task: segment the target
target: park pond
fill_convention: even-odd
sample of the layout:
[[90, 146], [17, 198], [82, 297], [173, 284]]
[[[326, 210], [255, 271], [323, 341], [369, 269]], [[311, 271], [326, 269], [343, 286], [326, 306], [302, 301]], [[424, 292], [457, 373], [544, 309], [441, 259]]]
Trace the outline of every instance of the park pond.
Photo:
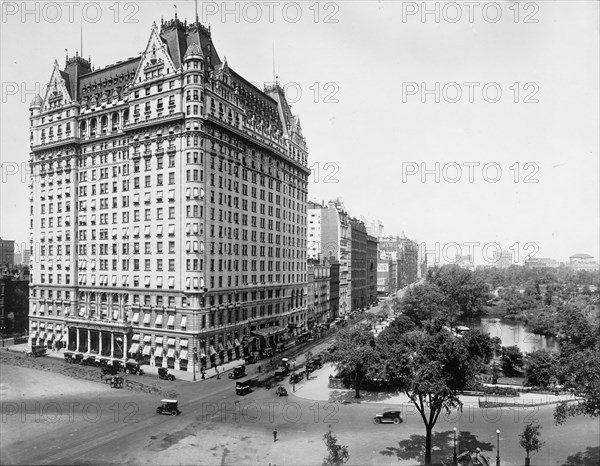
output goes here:
[[558, 340], [556, 337], [535, 334], [528, 330], [526, 326], [522, 322], [518, 321], [507, 320], [495, 317], [477, 317], [466, 320], [462, 324], [474, 330], [480, 330], [484, 333], [488, 334], [492, 337], [499, 337], [502, 341], [502, 346], [518, 346], [522, 353], [529, 353], [539, 349], [558, 353], [559, 349]]

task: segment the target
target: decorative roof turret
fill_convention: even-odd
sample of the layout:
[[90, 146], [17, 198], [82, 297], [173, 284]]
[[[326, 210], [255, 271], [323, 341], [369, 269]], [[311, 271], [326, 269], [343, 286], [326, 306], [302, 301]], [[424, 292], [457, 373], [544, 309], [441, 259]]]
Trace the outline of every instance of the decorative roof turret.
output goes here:
[[35, 97], [33, 100], [30, 104], [30, 109], [41, 109], [42, 105], [43, 105], [43, 101], [42, 97], [38, 94], [37, 93]]
[[204, 55], [200, 47], [197, 43], [193, 42], [189, 46], [184, 56], [184, 61], [190, 60], [195, 58], [196, 59], [204, 59]]

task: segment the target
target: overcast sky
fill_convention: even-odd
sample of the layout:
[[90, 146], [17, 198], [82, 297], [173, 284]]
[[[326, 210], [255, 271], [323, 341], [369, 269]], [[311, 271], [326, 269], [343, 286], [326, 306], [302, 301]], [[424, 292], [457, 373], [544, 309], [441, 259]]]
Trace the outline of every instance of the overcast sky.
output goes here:
[[[599, 14], [597, 1], [557, 2], [500, 2], [426, 3], [430, 12], [423, 17], [422, 2], [253, 2], [249, 3], [197, 2], [200, 20], [211, 25], [213, 41], [222, 59], [226, 56], [230, 67], [258, 86], [273, 80], [273, 49], [278, 82], [285, 87], [294, 113], [299, 114], [309, 149], [309, 166], [314, 170], [309, 185], [309, 199], [327, 201], [340, 196], [351, 216], [382, 220], [385, 234], [402, 234], [426, 244], [428, 250], [449, 261], [458, 251], [466, 255], [472, 242], [477, 263], [485, 263], [484, 246], [489, 257], [497, 246], [513, 250], [519, 263], [529, 254], [566, 261], [573, 253], [588, 253], [599, 259]], [[3, 2], [1, 29], [1, 237], [22, 242], [28, 238], [28, 190], [25, 171], [29, 154], [28, 108], [36, 90], [47, 84], [55, 58], [64, 69], [66, 48], [72, 56], [80, 46], [80, 24], [83, 13], [83, 53], [97, 69], [138, 54], [145, 48], [153, 22], [174, 17], [174, 2], [71, 2], [29, 3], [30, 12], [23, 12], [22, 2]], [[177, 2], [178, 19], [194, 20], [194, 2]]]

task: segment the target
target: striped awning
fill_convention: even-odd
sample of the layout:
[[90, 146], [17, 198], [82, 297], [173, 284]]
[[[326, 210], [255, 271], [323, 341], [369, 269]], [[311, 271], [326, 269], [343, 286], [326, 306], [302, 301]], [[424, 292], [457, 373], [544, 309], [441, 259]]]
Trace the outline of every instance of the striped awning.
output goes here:
[[145, 355], [150, 355], [151, 353], [151, 346], [144, 346], [142, 354]]
[[186, 350], [181, 350], [180, 352], [179, 359], [182, 360], [187, 360], [188, 358], [188, 351]]

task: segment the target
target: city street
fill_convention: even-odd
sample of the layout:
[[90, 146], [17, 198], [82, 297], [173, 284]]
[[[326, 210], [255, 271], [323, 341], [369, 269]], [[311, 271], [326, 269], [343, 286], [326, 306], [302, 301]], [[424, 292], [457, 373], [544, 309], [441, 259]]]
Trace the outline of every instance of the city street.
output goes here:
[[[417, 464], [421, 462], [424, 430], [421, 420], [410, 404], [396, 405], [385, 395], [365, 394], [364, 400], [376, 398], [376, 402], [346, 403], [347, 398], [327, 389], [327, 380], [332, 371], [327, 365], [298, 384], [294, 394], [287, 379], [281, 383], [288, 389], [289, 397], [277, 397], [274, 389], [258, 388], [245, 397], [235, 395], [235, 382], [225, 377], [197, 382], [174, 381], [171, 386], [180, 403], [181, 415], [176, 417], [156, 415], [155, 409], [160, 403], [160, 396], [128, 390], [116, 390], [102, 384], [5, 364], [2, 368], [2, 463], [37, 464], [173, 464], [320, 464], [327, 453], [322, 438], [330, 424], [341, 444], [349, 445], [350, 464]], [[533, 457], [533, 464], [564, 464], [568, 457], [598, 446], [598, 422], [587, 418], [570, 419], [566, 428], [555, 428], [552, 418], [553, 405], [518, 410], [506, 408], [482, 410], [469, 404], [460, 415], [441, 416], [434, 432], [434, 460], [452, 458], [453, 427], [458, 427], [458, 452], [480, 448], [493, 464], [496, 453], [496, 429], [500, 430], [501, 464], [522, 464], [524, 453], [518, 446], [518, 435], [527, 421], [536, 420], [543, 426], [542, 437], [546, 443], [541, 452]], [[402, 409], [407, 422], [398, 425], [374, 425], [373, 415], [387, 408]], [[318, 352], [329, 343], [322, 340], [312, 352]], [[273, 429], [278, 431], [278, 442], [273, 441]], [[249, 367], [249, 374], [256, 370], [254, 365]], [[298, 356], [298, 366], [304, 360]]]

